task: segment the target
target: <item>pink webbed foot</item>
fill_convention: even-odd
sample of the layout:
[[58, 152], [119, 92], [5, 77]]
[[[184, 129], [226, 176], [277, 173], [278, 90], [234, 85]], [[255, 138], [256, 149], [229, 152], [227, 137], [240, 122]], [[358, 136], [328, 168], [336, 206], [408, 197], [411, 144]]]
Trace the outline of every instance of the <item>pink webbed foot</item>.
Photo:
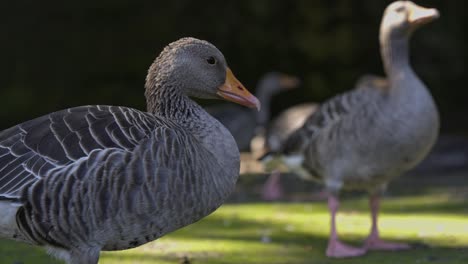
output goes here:
[[381, 238], [372, 238], [370, 237], [365, 241], [364, 246], [366, 249], [371, 250], [384, 250], [388, 251], [407, 250], [411, 248], [410, 244], [402, 243], [389, 242], [379, 239]]
[[364, 247], [369, 250], [384, 250], [391, 251], [402, 250], [406, 250], [411, 248], [409, 244], [401, 243], [387, 242], [380, 239], [379, 233], [379, 229], [377, 224], [378, 220], [378, 213], [380, 205], [380, 200], [379, 196], [374, 194], [375, 195], [371, 195], [369, 201], [371, 210], [372, 218], [372, 223], [371, 232], [364, 244]]
[[344, 258], [361, 256], [365, 254], [367, 250], [364, 248], [359, 248], [350, 246], [345, 244], [338, 240], [333, 240], [335, 241], [329, 241], [328, 248], [327, 246], [326, 254], [328, 257], [339, 258]]
[[283, 189], [281, 185], [280, 178], [280, 174], [278, 171], [274, 171], [269, 177], [265, 183], [262, 189], [262, 194], [261, 192], [262, 199], [271, 201], [278, 200], [284, 197], [284, 194]]

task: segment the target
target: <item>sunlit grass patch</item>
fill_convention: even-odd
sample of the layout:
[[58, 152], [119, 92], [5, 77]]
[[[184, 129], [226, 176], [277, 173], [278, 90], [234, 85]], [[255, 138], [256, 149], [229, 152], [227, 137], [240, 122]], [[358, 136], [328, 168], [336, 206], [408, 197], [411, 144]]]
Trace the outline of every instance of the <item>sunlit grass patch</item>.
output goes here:
[[[156, 242], [135, 250], [140, 252], [159, 251], [152, 254], [173, 258], [174, 262], [187, 256], [196, 263], [328, 263], [344, 261], [348, 263], [374, 263], [378, 261], [384, 263], [424, 263], [437, 259], [443, 259], [451, 263], [463, 263], [468, 260], [468, 252], [459, 248], [468, 248], [468, 216], [464, 214], [457, 214], [456, 205], [462, 201], [449, 201], [442, 197], [429, 197], [425, 199], [406, 197], [386, 201], [381, 219], [382, 235], [387, 239], [423, 244], [410, 251], [389, 253], [372, 252], [366, 257], [350, 260], [328, 260], [323, 254], [326, 244], [329, 226], [329, 218], [325, 203], [264, 203], [229, 205], [224, 206], [211, 216], [200, 222], [178, 231]], [[359, 245], [367, 234], [370, 224], [366, 202], [363, 198], [344, 203], [342, 212], [339, 216], [339, 232], [347, 241]], [[429, 203], [439, 208], [439, 203], [447, 203], [449, 209], [445, 213], [437, 212], [431, 213]], [[420, 212], [406, 212], [406, 201], [409, 207], [424, 205], [425, 209]], [[103, 263], [114, 263], [106, 262], [108, 254], [103, 254]]]

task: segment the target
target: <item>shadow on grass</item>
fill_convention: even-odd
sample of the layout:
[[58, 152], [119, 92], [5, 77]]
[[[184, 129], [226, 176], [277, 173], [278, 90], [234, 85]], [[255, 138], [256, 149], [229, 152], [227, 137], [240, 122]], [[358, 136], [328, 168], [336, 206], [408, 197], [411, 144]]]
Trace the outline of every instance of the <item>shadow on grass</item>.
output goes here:
[[33, 246], [13, 241], [0, 239], [0, 264], [39, 264], [45, 263], [50, 264], [58, 264], [63, 262], [58, 261], [47, 255], [45, 250], [41, 247]]
[[[268, 220], [251, 221], [234, 217], [225, 217], [217, 215], [213, 215], [199, 222], [195, 225], [174, 233], [170, 237], [183, 239], [189, 235], [201, 239], [224, 240], [228, 239], [232, 240], [252, 242], [257, 242], [261, 243], [263, 239], [271, 239], [271, 243], [288, 244], [292, 244], [305, 247], [311, 245], [311, 242], [321, 242], [317, 244], [323, 244], [326, 240], [325, 238], [311, 234], [310, 232], [298, 230], [291, 232], [287, 231], [288, 226], [283, 223], [279, 223]], [[229, 225], [226, 227], [226, 221], [229, 221]]]
[[[209, 245], [230, 244], [243, 245], [230, 248], [217, 254], [215, 249], [208, 247], [201, 251], [213, 253], [205, 255], [199, 251], [195, 252], [187, 250], [181, 245], [179, 253], [169, 252], [163, 257], [157, 257], [137, 252], [132, 253], [128, 256], [112, 255], [105, 255], [109, 259], [130, 258], [153, 260], [159, 258], [166, 260], [180, 260], [184, 255], [194, 260], [193, 263], [326, 263], [368, 264], [375, 263], [383, 264], [406, 263], [468, 263], [468, 246], [460, 248], [440, 247], [431, 247], [423, 244], [418, 240], [411, 239], [402, 241], [413, 245], [413, 249], [399, 252], [370, 252], [364, 257], [343, 260], [329, 259], [324, 254], [328, 239], [325, 235], [320, 235], [298, 230], [291, 232], [284, 230], [284, 224], [269, 222], [253, 221], [241, 219], [233, 219], [229, 226], [224, 226], [225, 217], [214, 215], [200, 222], [169, 235], [172, 242], [176, 243], [186, 241], [194, 243], [201, 241]], [[364, 237], [355, 235], [348, 235], [346, 241], [357, 246], [361, 245]], [[262, 243], [262, 235], [259, 230], [270, 229], [269, 235], [271, 240], [267, 243]], [[159, 244], [156, 240], [155, 245]]]
[[[326, 202], [303, 202], [297, 203], [286, 202], [278, 205], [288, 207], [284, 212], [280, 211], [286, 217], [279, 220], [273, 215], [275, 204], [263, 203], [268, 209], [255, 215], [255, 209], [244, 212], [238, 209], [216, 213], [195, 224], [168, 235], [164, 238], [142, 248], [130, 251], [103, 254], [103, 263], [180, 263], [184, 255], [190, 257], [194, 264], [231, 263], [268, 263], [272, 264], [295, 263], [330, 263], [365, 264], [376, 263], [380, 264], [401, 263], [468, 263], [468, 245], [462, 248], [442, 247], [431, 247], [421, 244], [424, 239], [412, 238], [399, 241], [414, 244], [413, 250], [398, 252], [372, 252], [361, 258], [341, 260], [327, 259], [324, 254], [327, 243], [328, 230], [318, 230], [313, 215], [320, 214], [322, 218], [327, 211]], [[446, 215], [462, 218], [468, 216], [468, 196], [462, 192], [468, 189], [468, 181], [464, 175], [447, 175], [443, 178], [436, 176], [409, 175], [398, 179], [389, 187], [390, 195], [382, 200], [382, 212], [386, 214], [404, 215], [411, 214], [418, 218]], [[0, 239], [0, 264], [49, 264], [62, 263], [47, 256], [43, 249]], [[366, 196], [361, 194], [348, 193], [344, 195], [342, 212], [357, 212], [365, 214], [369, 212]], [[265, 174], [260, 177], [241, 179], [241, 189], [244, 193], [243, 204], [258, 203], [259, 198], [250, 192], [257, 191], [266, 178]], [[286, 187], [291, 191], [307, 192], [311, 190], [318, 190], [317, 185], [304, 182], [291, 175], [294, 182], [289, 182]], [[300, 221], [304, 218], [303, 226], [295, 229], [288, 225], [288, 213], [303, 207], [312, 207], [299, 213]], [[364, 235], [348, 234], [342, 237], [349, 243], [359, 246], [364, 239]], [[170, 250], [164, 247], [169, 243], [182, 245]], [[227, 244], [223, 251], [213, 246], [220, 244]], [[252, 214], [245, 218], [241, 215]], [[197, 245], [196, 250], [190, 248]]]
[[[433, 248], [431, 249], [415, 249], [397, 252], [382, 252], [372, 251], [361, 257], [345, 259], [335, 259], [327, 258], [322, 251], [319, 253], [311, 251], [302, 253], [294, 258], [297, 261], [291, 262], [285, 262], [291, 264], [303, 264], [307, 263], [320, 264], [345, 263], [348, 264], [372, 264], [419, 263], [423, 264], [426, 263], [463, 264], [468, 263], [468, 253], [466, 248]], [[155, 256], [144, 253], [132, 253], [127, 255], [117, 254], [106, 254], [102, 259], [107, 260], [106, 263], [110, 261], [117, 264], [121, 261], [132, 261], [128, 263], [138, 263], [142, 262], [147, 263], [181, 263], [182, 258], [187, 257], [194, 264], [204, 263], [215, 264], [230, 263], [234, 264], [241, 263], [254, 263], [285, 264], [279, 257], [277, 261], [273, 260], [268, 262], [257, 261], [251, 262], [248, 261], [249, 257], [256, 259], [256, 257], [246, 253], [244, 250], [233, 250], [226, 254], [222, 254], [215, 257], [206, 257], [202, 255], [190, 253], [180, 254], [169, 254], [166, 256]], [[243, 257], [233, 259], [231, 255]], [[286, 250], [281, 254], [289, 254]], [[235, 260], [241, 260], [244, 262], [238, 262]]]
[[[327, 259], [324, 254], [327, 243], [326, 234], [314, 234], [305, 230], [288, 230], [284, 223], [270, 220], [247, 220], [235, 217], [235, 213], [231, 216], [214, 214], [195, 224], [168, 235], [169, 242], [163, 240], [155, 242], [143, 251], [139, 250], [105, 253], [102, 258], [104, 263], [180, 263], [183, 257], [187, 256], [192, 259], [194, 264], [203, 263], [318, 263], [337, 263], [358, 264], [377, 263], [381, 264], [404, 263], [468, 263], [468, 244], [465, 248], [431, 247], [423, 245], [417, 240], [407, 240], [403, 241], [414, 245], [412, 250], [397, 252], [371, 252], [365, 256], [359, 258], [342, 260]], [[28, 246], [0, 239], [0, 264], [20, 263], [28, 264], [61, 263], [48, 258], [40, 248]], [[228, 249], [218, 253], [214, 247], [207, 246], [195, 251], [186, 248], [186, 243], [192, 244], [203, 243], [209, 245], [227, 244]], [[359, 246], [365, 237], [357, 235], [346, 235], [346, 242]], [[174, 249], [166, 251], [163, 246], [158, 246], [165, 243], [183, 244]], [[262, 242], [266, 233], [270, 240]], [[236, 244], [230, 247], [228, 244]]]

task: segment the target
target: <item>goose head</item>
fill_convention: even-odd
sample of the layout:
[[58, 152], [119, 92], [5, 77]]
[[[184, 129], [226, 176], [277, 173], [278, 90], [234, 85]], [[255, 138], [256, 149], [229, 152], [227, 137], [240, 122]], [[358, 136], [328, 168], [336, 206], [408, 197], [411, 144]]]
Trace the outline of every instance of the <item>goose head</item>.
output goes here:
[[417, 5], [410, 1], [396, 1], [391, 4], [385, 9], [381, 25], [381, 35], [387, 36], [391, 38], [406, 38], [419, 27], [432, 21], [439, 17], [439, 12], [433, 8], [425, 8]]
[[282, 91], [293, 89], [300, 85], [300, 81], [297, 77], [289, 75], [284, 73], [276, 72], [269, 72], [263, 76], [260, 80], [258, 84], [257, 93], [259, 95], [263, 93], [268, 93], [266, 94], [273, 95], [279, 93]]
[[261, 133], [260, 131], [264, 129], [264, 127], [270, 119], [270, 103], [273, 96], [279, 93], [284, 91], [289, 90], [296, 88], [300, 84], [300, 80], [296, 77], [288, 75], [283, 73], [277, 72], [269, 72], [262, 77], [258, 83], [256, 91], [256, 95], [260, 101], [263, 107], [261, 111], [257, 112], [255, 117], [257, 123], [256, 134]]
[[164, 49], [151, 66], [146, 79], [146, 97], [155, 100], [159, 100], [156, 95], [160, 89], [170, 89], [172, 93], [181, 93], [187, 96], [206, 99], [222, 99], [234, 102], [252, 108], [260, 109], [260, 104], [257, 98], [250, 93], [234, 75], [228, 66], [226, 61], [223, 55], [215, 46], [208, 42], [194, 38], [183, 38], [169, 44]]

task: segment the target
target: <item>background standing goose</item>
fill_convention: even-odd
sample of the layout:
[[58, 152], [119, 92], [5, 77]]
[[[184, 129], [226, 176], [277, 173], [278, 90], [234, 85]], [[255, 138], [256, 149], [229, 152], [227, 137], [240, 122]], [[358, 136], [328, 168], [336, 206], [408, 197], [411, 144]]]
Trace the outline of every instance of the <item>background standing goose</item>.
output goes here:
[[[329, 192], [328, 204], [331, 215], [331, 231], [326, 254], [331, 257], [348, 257], [362, 255], [369, 249], [393, 250], [409, 248], [409, 245], [386, 242], [380, 239], [377, 221], [380, 193], [391, 179], [412, 168], [424, 158], [433, 145], [437, 137], [439, 128], [439, 118], [436, 106], [428, 90], [409, 65], [409, 37], [416, 28], [437, 18], [438, 10], [420, 7], [409, 1], [398, 1], [389, 5], [384, 12], [380, 30], [381, 54], [387, 79], [368, 76], [362, 80], [359, 88], [335, 97], [325, 103], [306, 121], [304, 125], [290, 136], [284, 146], [283, 152], [286, 156], [285, 161], [293, 168], [297, 168], [299, 172], [322, 181]], [[343, 189], [355, 189], [366, 190], [370, 196], [370, 205], [372, 216], [372, 228], [363, 248], [355, 248], [342, 243], [337, 237], [335, 217], [339, 206], [338, 193]]]
[[260, 111], [254, 112], [244, 108], [229, 104], [230, 105], [225, 104], [206, 108], [207, 111], [224, 125], [231, 133], [235, 139], [241, 151], [249, 151], [252, 138], [256, 135], [256, 130], [264, 128], [268, 123], [270, 119], [270, 105], [273, 96], [281, 92], [296, 88], [300, 82], [298, 78], [279, 72], [269, 72], [261, 78], [257, 85], [255, 95], [259, 100], [262, 107]]
[[[302, 103], [288, 108], [282, 112], [268, 125], [264, 135], [259, 135], [252, 141], [252, 149], [261, 148], [261, 154], [271, 152], [275, 153], [280, 151], [282, 146], [291, 133], [292, 133], [303, 125], [306, 119], [315, 112], [319, 105], [314, 103]], [[261, 195], [264, 200], [277, 200], [282, 198], [284, 192], [280, 180], [280, 172], [274, 169], [263, 186]], [[260, 147], [253, 147], [256, 145]]]
[[129, 108], [109, 106], [84, 106], [60, 111], [29, 121], [0, 132], [0, 236], [6, 238], [46, 247], [50, 253], [72, 264], [97, 264], [100, 250], [116, 250], [132, 248], [156, 239], [172, 231], [197, 221], [217, 209], [234, 188], [239, 172], [239, 153], [234, 140], [226, 128], [208, 114], [189, 97], [224, 99], [251, 107], [260, 108], [258, 100], [248, 92], [230, 71], [221, 52], [210, 43], [192, 38], [184, 38], [168, 45], [150, 67], [145, 84], [148, 113]]
[[288, 108], [279, 114], [267, 127], [265, 134], [265, 142], [264, 147], [267, 151], [271, 151], [276, 152], [280, 150], [283, 144], [286, 140], [290, 134], [302, 126], [307, 118], [315, 112], [319, 106], [318, 104], [314, 103], [302, 103]]

